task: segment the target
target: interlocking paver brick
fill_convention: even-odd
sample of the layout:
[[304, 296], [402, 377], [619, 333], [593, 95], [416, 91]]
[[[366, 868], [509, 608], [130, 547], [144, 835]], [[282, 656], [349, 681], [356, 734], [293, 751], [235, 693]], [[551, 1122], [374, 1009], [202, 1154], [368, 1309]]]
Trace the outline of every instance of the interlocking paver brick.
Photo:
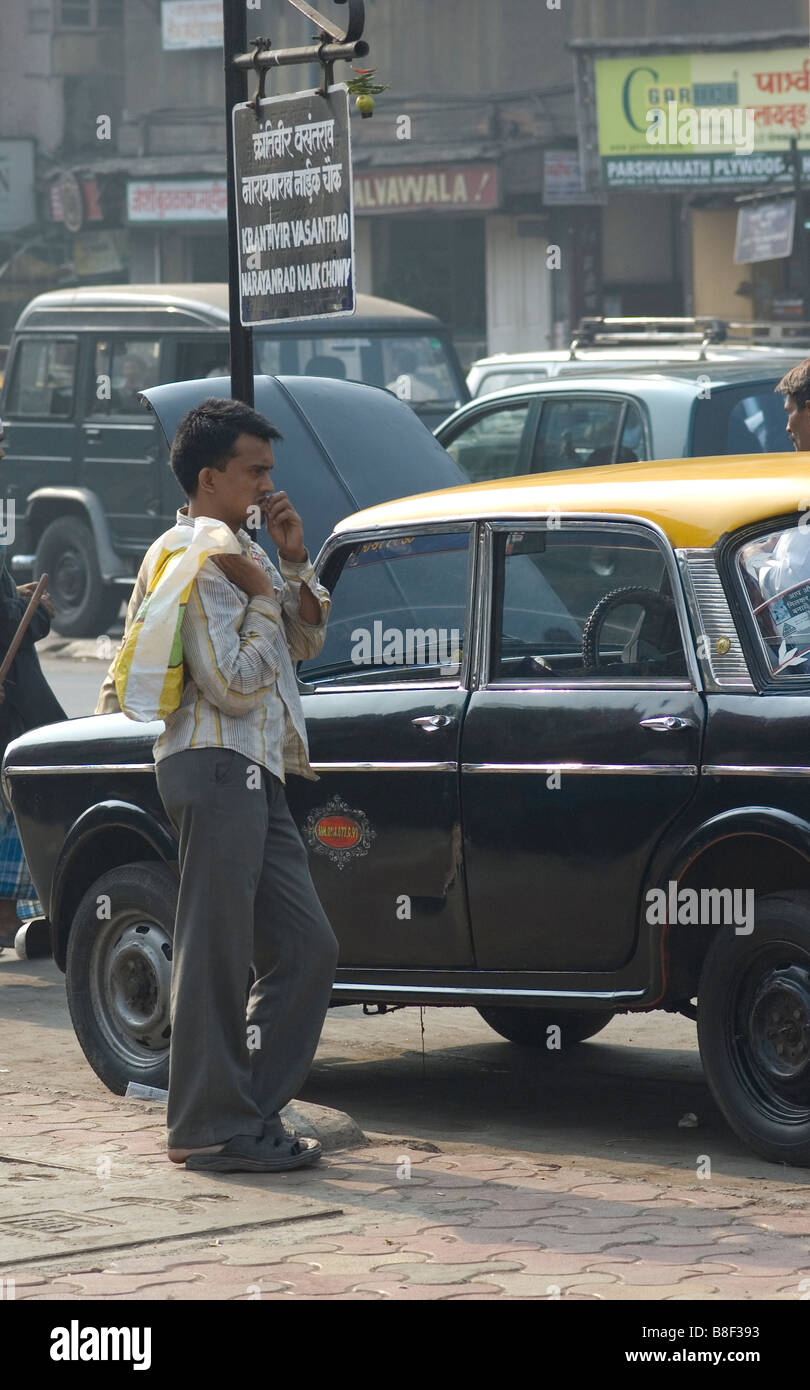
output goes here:
[[579, 1288], [587, 1286], [591, 1291], [598, 1286], [606, 1287], [617, 1284], [618, 1280], [611, 1275], [582, 1273], [563, 1275], [556, 1279], [547, 1279], [536, 1274], [529, 1274], [522, 1272], [486, 1275], [486, 1277], [496, 1283], [505, 1295], [530, 1298], [552, 1299], [552, 1295], [572, 1286]]
[[501, 1273], [519, 1272], [521, 1266], [516, 1262], [502, 1260], [483, 1261], [458, 1264], [446, 1262], [440, 1264], [434, 1261], [392, 1264], [387, 1267], [387, 1276], [392, 1280], [414, 1284], [426, 1284], [464, 1283], [479, 1274], [486, 1279], [497, 1279]]
[[[584, 1160], [566, 1165], [484, 1151], [428, 1152], [411, 1146], [411, 1141], [375, 1137], [369, 1148], [328, 1158], [310, 1174], [287, 1174], [284, 1181], [210, 1180], [210, 1191], [224, 1200], [235, 1187], [254, 1185], [258, 1202], [289, 1191], [343, 1209], [342, 1215], [318, 1219], [313, 1230], [294, 1224], [231, 1232], [213, 1242], [203, 1234], [171, 1248], [90, 1256], [81, 1270], [54, 1254], [52, 1266], [20, 1272], [15, 1293], [23, 1300], [375, 1301], [544, 1300], [592, 1301], [801, 1300], [801, 1281], [810, 1279], [810, 1220], [801, 1187], [792, 1200], [722, 1190], [681, 1167], [669, 1186], [658, 1171], [647, 1180], [629, 1171], [630, 1155], [616, 1153], [617, 1173], [589, 1172]], [[113, 1097], [85, 1102], [61, 1095], [5, 1091], [0, 1136], [19, 1155], [27, 1138], [36, 1149], [30, 1174], [10, 1166], [8, 1191], [35, 1193], [36, 1162], [65, 1163], [64, 1183], [83, 1180], [95, 1203], [131, 1201], [117, 1183], [172, 1172], [165, 1155], [165, 1110], [133, 1106]], [[158, 1189], [153, 1202], [171, 1212], [205, 1180], [178, 1167], [169, 1188]], [[94, 1182], [99, 1158], [111, 1158], [110, 1177]], [[411, 1161], [410, 1178], [396, 1176], [404, 1155]]]

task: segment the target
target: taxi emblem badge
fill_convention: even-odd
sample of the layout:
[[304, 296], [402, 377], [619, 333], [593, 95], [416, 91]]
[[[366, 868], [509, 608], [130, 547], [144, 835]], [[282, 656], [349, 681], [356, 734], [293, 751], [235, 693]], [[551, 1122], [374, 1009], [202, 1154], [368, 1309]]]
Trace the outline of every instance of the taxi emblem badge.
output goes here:
[[302, 829], [303, 836], [306, 842], [315, 853], [324, 855], [341, 870], [352, 859], [366, 856], [376, 835], [363, 811], [349, 807], [341, 797], [335, 795], [328, 804], [310, 812]]

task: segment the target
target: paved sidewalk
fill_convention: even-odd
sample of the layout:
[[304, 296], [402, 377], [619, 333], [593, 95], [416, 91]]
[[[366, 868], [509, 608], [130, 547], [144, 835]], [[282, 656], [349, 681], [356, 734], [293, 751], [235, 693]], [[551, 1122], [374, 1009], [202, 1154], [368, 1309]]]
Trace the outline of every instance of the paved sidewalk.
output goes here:
[[0, 1277], [14, 1280], [15, 1299], [392, 1300], [526, 1299], [607, 1300], [802, 1300], [810, 1295], [810, 1215], [806, 1183], [790, 1184], [791, 1170], [775, 1170], [774, 1190], [764, 1201], [752, 1183], [722, 1187], [683, 1170], [633, 1179], [626, 1163], [545, 1162], [457, 1145], [442, 1151], [417, 1141], [374, 1136], [368, 1146], [344, 1116], [301, 1105], [297, 1117], [327, 1117], [333, 1144], [361, 1145], [332, 1151], [312, 1170], [267, 1176], [190, 1174], [167, 1163], [163, 1108], [112, 1097], [87, 1102], [60, 1091], [0, 1091], [0, 1164], [5, 1192], [0, 1220]]

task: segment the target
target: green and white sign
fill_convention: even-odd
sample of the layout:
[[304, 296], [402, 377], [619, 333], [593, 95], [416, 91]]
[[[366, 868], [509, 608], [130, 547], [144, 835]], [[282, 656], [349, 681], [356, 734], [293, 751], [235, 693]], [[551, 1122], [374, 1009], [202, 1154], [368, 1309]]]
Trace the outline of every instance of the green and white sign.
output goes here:
[[790, 153], [790, 137], [797, 136], [802, 153], [803, 177], [810, 178], [810, 56], [806, 48], [672, 54], [595, 61], [598, 136], [603, 185], [614, 188], [648, 187], [666, 189], [791, 183], [793, 175]]

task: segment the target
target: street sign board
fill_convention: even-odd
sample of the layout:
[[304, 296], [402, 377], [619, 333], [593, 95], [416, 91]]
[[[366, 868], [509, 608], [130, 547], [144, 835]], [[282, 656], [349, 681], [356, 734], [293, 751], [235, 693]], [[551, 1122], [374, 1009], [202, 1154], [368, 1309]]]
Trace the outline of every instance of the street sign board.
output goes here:
[[793, 249], [796, 202], [794, 198], [785, 198], [772, 201], [753, 202], [739, 207], [734, 260], [734, 264], [744, 264], [789, 257]]
[[354, 313], [355, 306], [354, 217], [348, 99], [346, 84], [331, 85], [325, 98], [315, 90], [261, 100], [258, 121], [254, 102], [234, 106], [233, 116], [241, 319], [244, 326]]

